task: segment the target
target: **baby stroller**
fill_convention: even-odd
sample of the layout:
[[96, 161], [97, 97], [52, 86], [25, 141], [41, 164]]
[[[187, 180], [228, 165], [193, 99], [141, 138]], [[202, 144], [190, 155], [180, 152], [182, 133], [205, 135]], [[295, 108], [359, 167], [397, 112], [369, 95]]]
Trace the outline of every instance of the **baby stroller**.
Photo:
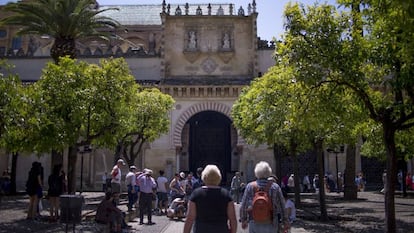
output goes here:
[[187, 207], [187, 201], [184, 199], [186, 198], [175, 198], [172, 202], [167, 210], [167, 217], [171, 219], [177, 218], [178, 219], [182, 219], [186, 217]]

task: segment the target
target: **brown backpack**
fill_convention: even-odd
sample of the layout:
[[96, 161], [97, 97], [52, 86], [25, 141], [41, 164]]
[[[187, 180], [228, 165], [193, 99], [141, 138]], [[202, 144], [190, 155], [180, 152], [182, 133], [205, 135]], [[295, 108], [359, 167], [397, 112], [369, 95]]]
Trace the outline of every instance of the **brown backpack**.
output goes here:
[[272, 183], [268, 182], [264, 189], [259, 187], [257, 183], [257, 181], [253, 182], [252, 181], [252, 185], [254, 190], [254, 195], [252, 203], [252, 209], [251, 213], [254, 221], [257, 222], [267, 222], [272, 221], [273, 213], [273, 208], [271, 196], [269, 192]]

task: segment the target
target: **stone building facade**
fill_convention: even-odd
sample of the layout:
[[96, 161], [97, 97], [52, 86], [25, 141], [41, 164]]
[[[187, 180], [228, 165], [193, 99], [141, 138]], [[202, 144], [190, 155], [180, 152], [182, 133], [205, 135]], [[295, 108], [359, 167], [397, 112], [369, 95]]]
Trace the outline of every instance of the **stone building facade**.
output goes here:
[[[116, 11], [106, 11], [105, 15], [118, 21], [122, 26], [111, 32], [112, 36], [109, 41], [97, 39], [85, 39], [77, 42], [77, 58], [92, 63], [97, 63], [99, 59], [110, 57], [124, 57], [128, 63], [133, 75], [141, 85], [158, 87], [163, 93], [171, 95], [176, 101], [174, 108], [169, 114], [171, 123], [169, 132], [145, 147], [141, 161], [135, 162], [156, 171], [163, 169], [170, 178], [178, 171], [194, 172], [198, 168], [210, 163], [217, 164], [223, 173], [223, 183], [228, 184], [235, 171], [242, 171], [244, 181], [254, 179], [254, 166], [257, 161], [266, 160], [274, 167], [273, 151], [265, 145], [255, 146], [247, 144], [233, 126], [230, 113], [234, 102], [239, 96], [243, 87], [247, 86], [255, 78], [266, 72], [274, 63], [272, 56], [274, 45], [260, 39], [257, 34], [257, 19], [256, 0], [247, 6], [238, 6], [234, 4], [187, 4], [177, 5], [167, 4], [164, 0], [161, 4], [145, 5], [96, 6], [98, 10], [113, 7], [120, 9]], [[0, 28], [0, 58], [5, 58], [16, 67], [14, 71], [26, 82], [33, 82], [39, 79], [42, 69], [46, 63], [51, 61], [50, 54], [52, 39], [46, 35], [15, 37], [17, 28], [13, 27]], [[102, 175], [113, 167], [113, 153], [112, 149], [94, 148], [91, 153], [80, 154], [78, 160], [79, 169], [84, 160], [83, 189], [99, 189]], [[40, 161], [44, 165], [46, 178], [50, 173], [50, 154], [39, 155], [30, 154], [18, 156], [17, 188], [23, 191], [28, 169], [33, 161]], [[325, 170], [332, 173], [345, 170], [345, 153], [325, 153]], [[312, 177], [316, 172], [316, 159], [312, 152], [299, 156], [301, 177], [307, 173]], [[0, 152], [0, 172], [11, 166], [11, 156]], [[281, 168], [284, 175], [292, 173], [292, 165], [289, 158], [284, 158]], [[372, 178], [379, 178], [384, 164], [370, 166]], [[357, 171], [364, 170], [360, 165], [365, 163], [358, 156], [356, 165]], [[65, 168], [68, 158], [64, 157]], [[79, 179], [81, 169], [77, 170]], [[123, 168], [125, 175], [128, 168]], [[411, 162], [409, 169], [413, 167]]]
[[[228, 182], [236, 170], [242, 171], [246, 180], [254, 179], [253, 169], [256, 161], [265, 160], [273, 164], [273, 153], [265, 145], [255, 146], [246, 144], [232, 124], [230, 113], [234, 102], [238, 97], [243, 87], [266, 71], [274, 62], [271, 56], [274, 49], [273, 45], [261, 40], [257, 36], [257, 13], [255, 0], [247, 6], [237, 6], [233, 4], [195, 4], [171, 5], [164, 2], [157, 5], [141, 5], [95, 6], [102, 9], [115, 6], [119, 11], [106, 11], [106, 15], [118, 21], [123, 26], [111, 32], [113, 36], [109, 42], [97, 39], [82, 40], [77, 42], [78, 58], [92, 63], [106, 57], [124, 57], [139, 84], [158, 87], [163, 92], [172, 96], [176, 102], [174, 110], [170, 112], [170, 131], [145, 147], [142, 160], [136, 162], [155, 171], [164, 169], [168, 177], [179, 171], [194, 172], [198, 168], [210, 163], [218, 164], [223, 173], [224, 183]], [[0, 55], [16, 66], [15, 70], [23, 81], [30, 82], [36, 81], [40, 76], [41, 70], [50, 59], [50, 48], [53, 40], [47, 36], [15, 36], [16, 28], [0, 28]], [[91, 153], [80, 155], [84, 161], [84, 188], [98, 188], [103, 172], [112, 170], [113, 152], [109, 149], [96, 149]], [[18, 169], [27, 172], [32, 161], [39, 159], [36, 155], [19, 156]], [[40, 159], [45, 168], [45, 176], [50, 173], [50, 155], [43, 155]], [[27, 173], [18, 173], [18, 187], [23, 188]], [[2, 156], [1, 170], [10, 165], [10, 157]]]

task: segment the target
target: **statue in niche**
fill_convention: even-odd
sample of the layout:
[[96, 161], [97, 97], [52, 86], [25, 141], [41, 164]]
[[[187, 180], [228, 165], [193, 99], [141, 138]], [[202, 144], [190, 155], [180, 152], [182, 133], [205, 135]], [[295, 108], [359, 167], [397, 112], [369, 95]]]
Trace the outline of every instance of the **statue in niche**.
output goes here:
[[188, 48], [191, 49], [196, 49], [197, 45], [196, 32], [194, 31], [190, 31], [189, 33], [189, 37]]
[[222, 48], [225, 49], [229, 49], [231, 48], [230, 43], [230, 38], [229, 33], [225, 32], [227, 33], [224, 33], [222, 44]]

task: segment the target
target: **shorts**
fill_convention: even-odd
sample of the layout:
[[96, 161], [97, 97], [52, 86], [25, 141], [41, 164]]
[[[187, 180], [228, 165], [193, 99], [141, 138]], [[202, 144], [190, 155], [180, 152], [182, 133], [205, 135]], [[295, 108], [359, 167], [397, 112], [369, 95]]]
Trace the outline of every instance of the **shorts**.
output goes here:
[[167, 193], [163, 192], [157, 192], [157, 197], [159, 202], [163, 202], [168, 201], [168, 197]]
[[111, 183], [111, 187], [112, 193], [121, 193], [121, 185], [118, 183]]

